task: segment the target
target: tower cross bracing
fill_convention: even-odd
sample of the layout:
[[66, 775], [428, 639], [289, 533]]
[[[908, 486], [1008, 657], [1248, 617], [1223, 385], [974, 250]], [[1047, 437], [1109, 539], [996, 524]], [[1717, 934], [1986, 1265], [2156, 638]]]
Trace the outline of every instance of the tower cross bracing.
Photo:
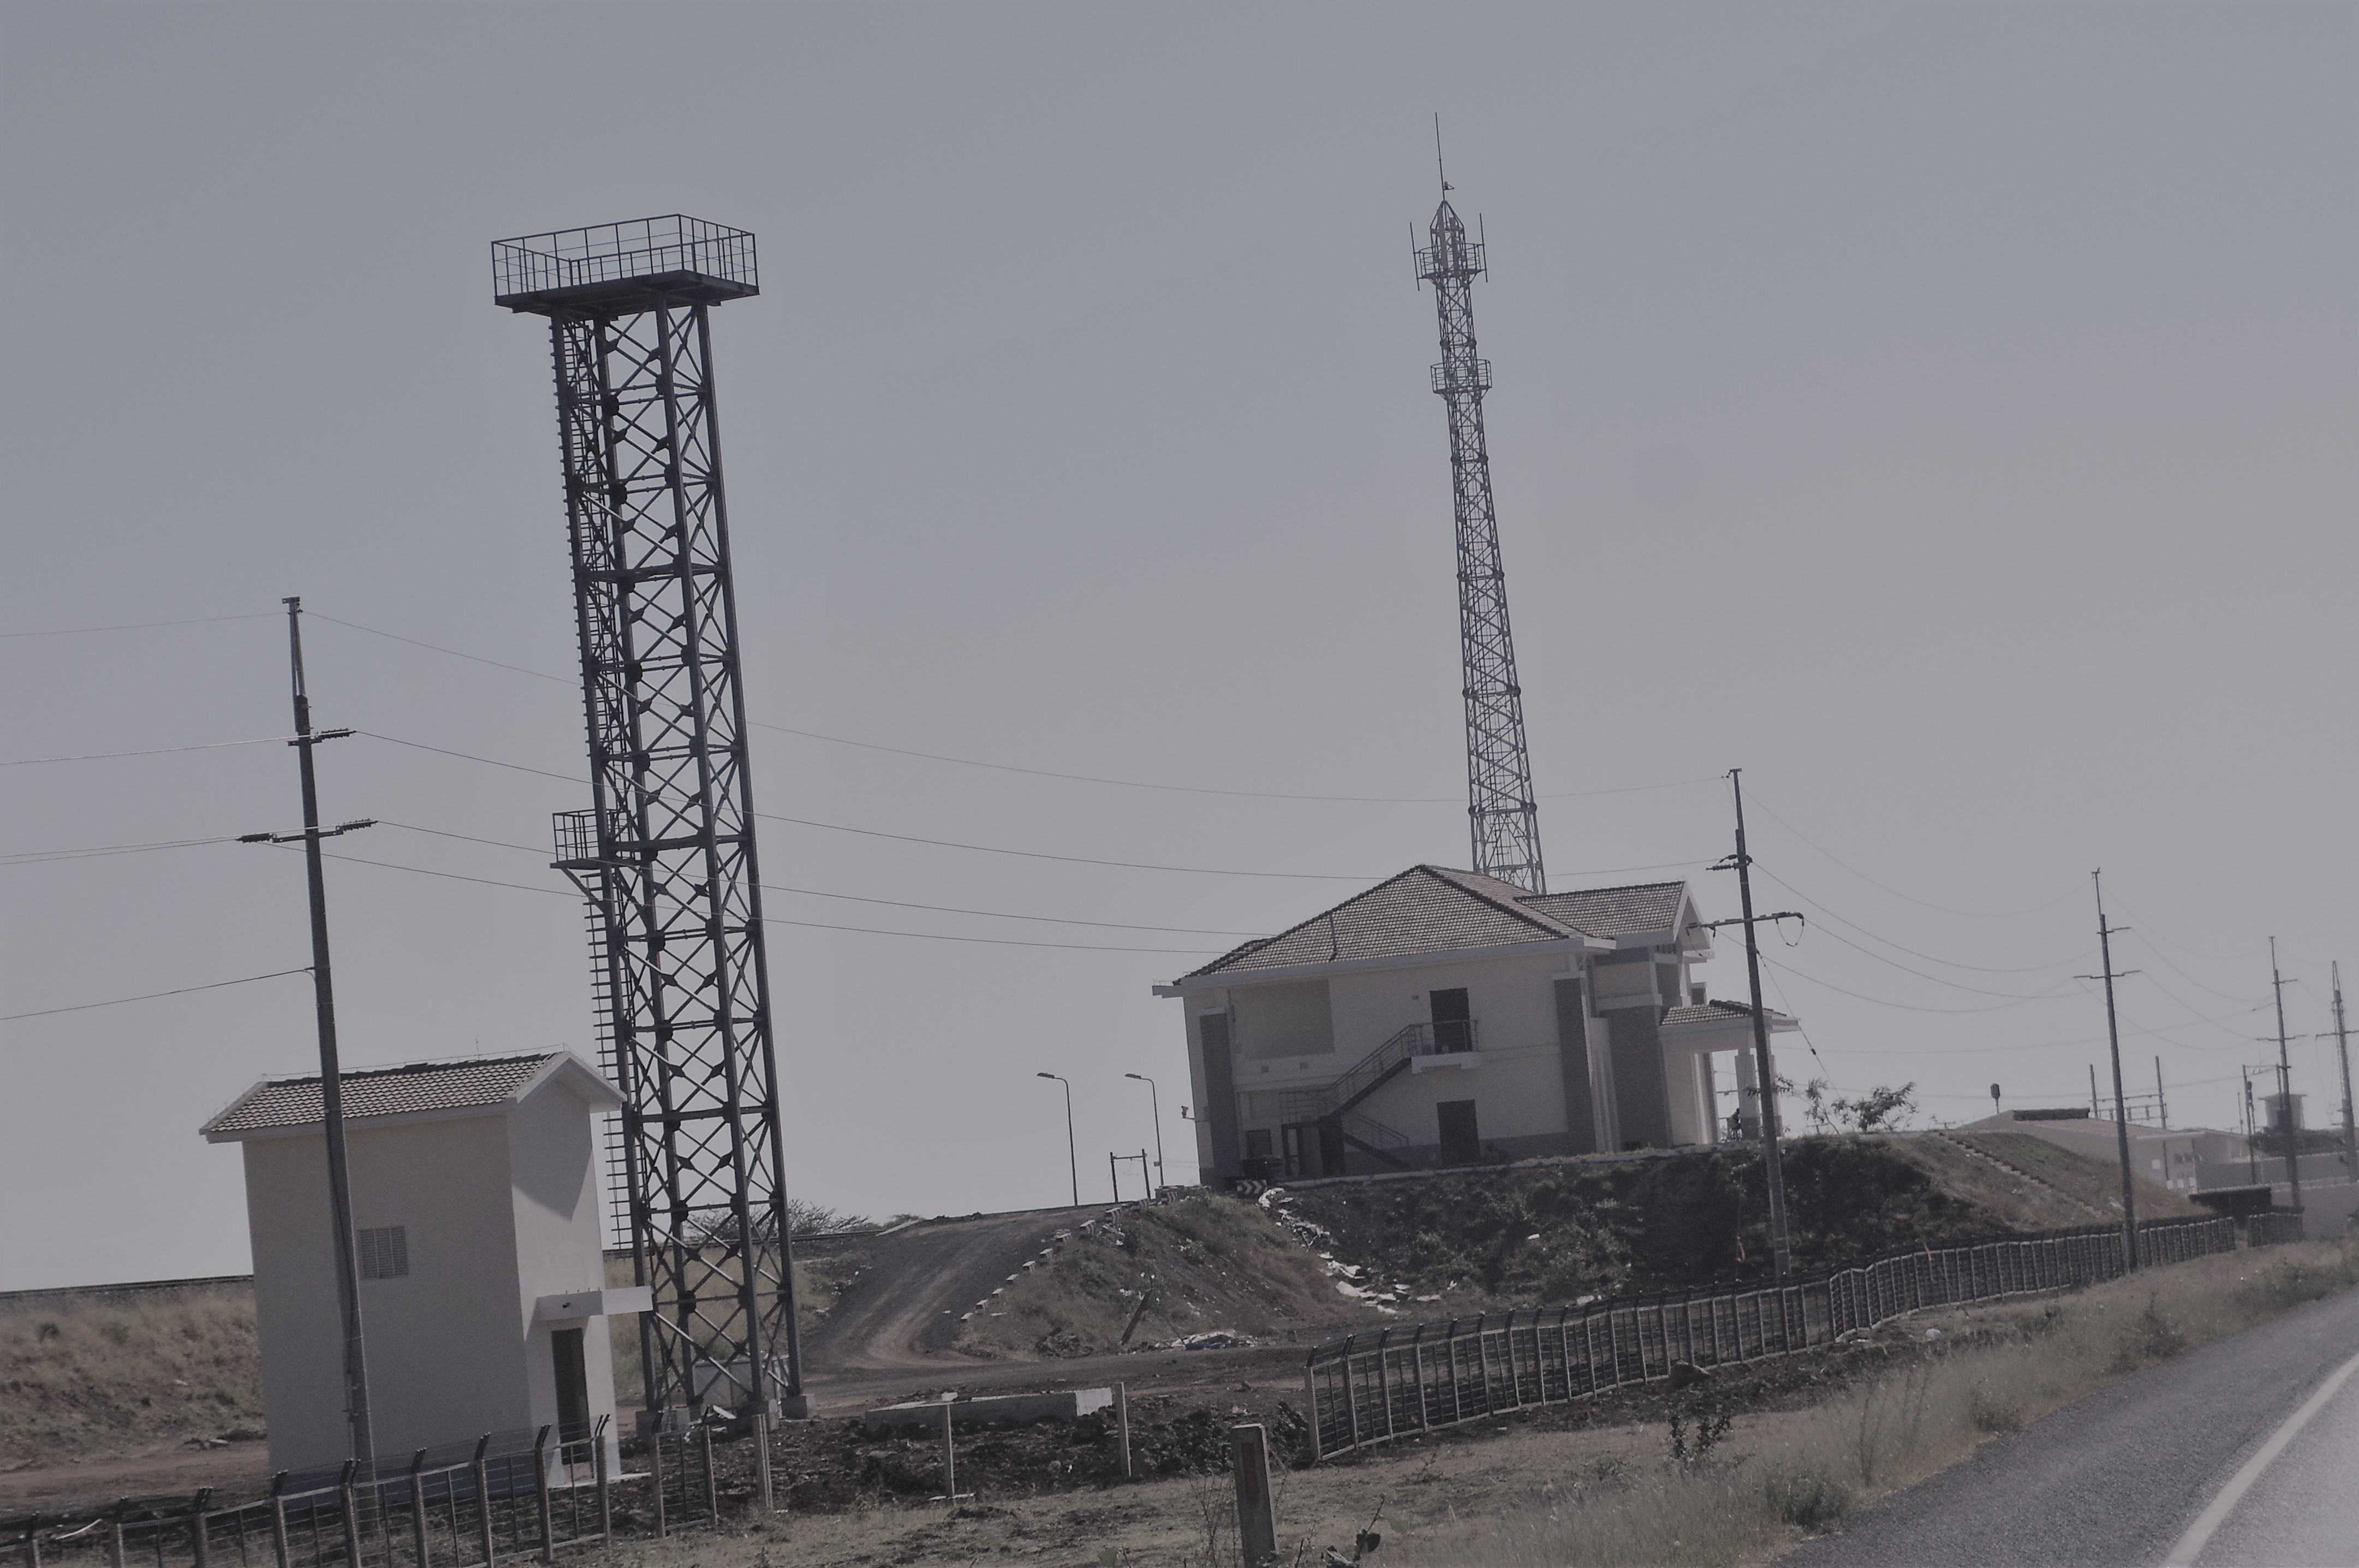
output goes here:
[[651, 1288], [654, 1310], [640, 1320], [647, 1411], [659, 1421], [712, 1405], [775, 1413], [802, 1401], [749, 761], [712, 354], [711, 308], [759, 291], [752, 234], [677, 215], [495, 243], [495, 302], [549, 321], [592, 787], [592, 807], [557, 819], [558, 860], [589, 898], [603, 1062], [625, 1099], [619, 1148], [636, 1278]]
[[1472, 868], [1535, 893], [1546, 891], [1530, 764], [1515, 659], [1484, 428], [1484, 399], [1492, 384], [1491, 365], [1477, 354], [1471, 283], [1485, 271], [1484, 245], [1468, 235], [1445, 193], [1428, 230], [1429, 245], [1416, 250], [1418, 275], [1435, 288], [1442, 361], [1431, 368], [1430, 387], [1445, 402], [1450, 437], [1467, 752]]

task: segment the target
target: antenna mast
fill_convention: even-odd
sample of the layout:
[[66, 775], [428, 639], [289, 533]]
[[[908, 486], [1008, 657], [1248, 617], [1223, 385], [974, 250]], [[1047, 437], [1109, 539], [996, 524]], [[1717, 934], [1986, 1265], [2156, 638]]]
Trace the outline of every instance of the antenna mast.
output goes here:
[[[1484, 397], [1492, 385], [1491, 365], [1478, 355], [1471, 297], [1472, 280], [1486, 272], [1484, 244], [1467, 235], [1447, 196], [1451, 188], [1442, 178], [1442, 200], [1429, 227], [1429, 245], [1416, 251], [1418, 276], [1434, 284], [1442, 361], [1431, 368], [1430, 386], [1446, 402], [1451, 459], [1467, 753], [1473, 869], [1535, 893], [1547, 891], [1520, 691], [1516, 670], [1484, 420]], [[1437, 174], [1442, 173], [1437, 116]]]

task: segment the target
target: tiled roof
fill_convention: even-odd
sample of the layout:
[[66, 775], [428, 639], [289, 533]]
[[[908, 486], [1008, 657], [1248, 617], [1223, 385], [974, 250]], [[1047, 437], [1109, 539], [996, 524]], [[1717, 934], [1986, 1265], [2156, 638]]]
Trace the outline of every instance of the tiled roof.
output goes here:
[[1271, 939], [1245, 944], [1191, 974], [1190, 978], [1223, 973], [1248, 973], [1359, 959], [1468, 950], [1523, 942], [1557, 942], [1582, 935], [1582, 931], [1538, 910], [1514, 886], [1473, 873], [1420, 865], [1413, 867]]
[[[1668, 1010], [1661, 1021], [1664, 1028], [1719, 1022], [1749, 1020], [1753, 1015], [1750, 1006], [1737, 1001], [1715, 998], [1700, 1005], [1676, 1007]], [[1789, 1016], [1771, 1008], [1764, 1010], [1773, 1031], [1782, 1031], [1795, 1022]]]
[[1678, 1007], [1669, 1009], [1662, 1019], [1663, 1026], [1672, 1026], [1750, 1018], [1753, 1011], [1748, 1005], [1728, 1000], [1713, 999], [1703, 1004]]
[[[569, 1059], [571, 1053], [545, 1051], [526, 1055], [364, 1070], [340, 1074], [344, 1113], [348, 1120], [430, 1111], [455, 1110], [502, 1104], [543, 1073], [549, 1063]], [[321, 1078], [314, 1076], [266, 1081], [255, 1086], [202, 1128], [210, 1136], [315, 1125], [324, 1120]]]
[[1669, 930], [1677, 920], [1687, 884], [1675, 881], [1527, 897], [1527, 904], [1561, 921], [1594, 935], [1612, 937]]

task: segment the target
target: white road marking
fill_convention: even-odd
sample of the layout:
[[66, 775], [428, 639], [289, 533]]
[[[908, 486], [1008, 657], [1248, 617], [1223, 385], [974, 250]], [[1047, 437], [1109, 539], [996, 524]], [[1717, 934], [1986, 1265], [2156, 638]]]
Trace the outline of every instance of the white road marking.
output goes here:
[[2355, 1356], [2340, 1366], [2310, 1397], [2287, 1419], [2223, 1487], [2184, 1534], [2166, 1560], [2166, 1568], [2193, 1568], [2196, 1560], [2249, 1489], [2300, 1431], [2359, 1369], [2359, 1356]]

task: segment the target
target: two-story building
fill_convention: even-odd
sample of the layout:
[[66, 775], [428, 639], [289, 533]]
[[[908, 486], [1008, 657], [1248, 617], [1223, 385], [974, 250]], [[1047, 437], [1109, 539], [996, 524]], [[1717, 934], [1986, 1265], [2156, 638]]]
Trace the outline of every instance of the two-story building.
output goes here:
[[[1419, 865], [1274, 937], [1249, 942], [1157, 992], [1183, 1003], [1201, 1165], [1209, 1179], [1332, 1175], [1549, 1154], [1579, 1154], [1717, 1142], [1723, 1131], [1717, 1056], [1732, 1055], [1740, 1127], [1753, 1125], [1752, 1012], [1741, 1004], [1707, 1000], [1690, 974], [1713, 950], [1684, 881], [1537, 895], [1477, 873]], [[1773, 1031], [1796, 1028], [1792, 1018], [1769, 1014]]]

